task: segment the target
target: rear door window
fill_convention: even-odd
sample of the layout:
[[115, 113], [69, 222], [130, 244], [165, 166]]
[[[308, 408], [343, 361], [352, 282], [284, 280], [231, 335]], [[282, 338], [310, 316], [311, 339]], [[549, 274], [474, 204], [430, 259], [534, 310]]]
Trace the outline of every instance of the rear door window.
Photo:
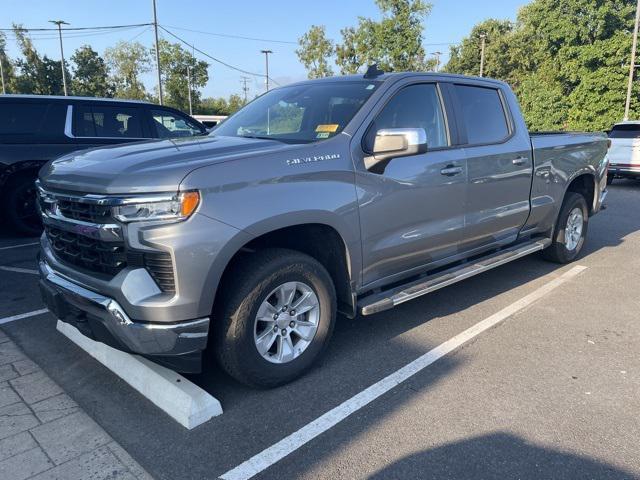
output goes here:
[[33, 135], [39, 133], [43, 122], [46, 117], [49, 105], [45, 103], [3, 103], [0, 106], [0, 134], [5, 135]]
[[609, 133], [609, 138], [618, 139], [640, 139], [640, 124], [625, 124], [623, 125], [616, 125]]
[[78, 137], [107, 138], [144, 138], [142, 126], [143, 113], [142, 109], [131, 107], [124, 107], [105, 105], [81, 105], [76, 108], [76, 112], [74, 126], [74, 135]]
[[463, 117], [463, 124], [466, 128], [467, 138], [467, 143], [471, 145], [498, 143], [505, 140], [510, 134], [509, 124], [498, 89], [465, 85], [455, 85], [456, 90]]

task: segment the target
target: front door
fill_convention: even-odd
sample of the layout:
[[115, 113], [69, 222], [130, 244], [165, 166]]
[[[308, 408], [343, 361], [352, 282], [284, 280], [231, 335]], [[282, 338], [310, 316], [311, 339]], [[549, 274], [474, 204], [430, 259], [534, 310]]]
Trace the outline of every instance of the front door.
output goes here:
[[[456, 254], [464, 227], [464, 210], [467, 168], [462, 149], [452, 147], [451, 136], [446, 120], [447, 116], [440, 87], [435, 83], [409, 83], [396, 89], [388, 98], [368, 126], [360, 145], [354, 152], [356, 167], [356, 180], [362, 235], [363, 261], [363, 285], [371, 287], [388, 283], [408, 276], [439, 260]], [[427, 135], [427, 153], [392, 159], [381, 174], [368, 171], [364, 167], [364, 158], [371, 153], [376, 131], [388, 128], [423, 128]]]

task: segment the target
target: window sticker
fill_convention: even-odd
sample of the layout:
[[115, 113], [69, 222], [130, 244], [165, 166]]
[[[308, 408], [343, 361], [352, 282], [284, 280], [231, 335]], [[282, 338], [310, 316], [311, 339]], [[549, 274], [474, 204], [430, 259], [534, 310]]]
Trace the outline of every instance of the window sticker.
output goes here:
[[316, 138], [319, 139], [325, 139], [330, 137], [331, 133], [332, 132], [318, 132]]
[[321, 124], [316, 127], [315, 131], [318, 133], [333, 133], [337, 131], [339, 127], [339, 124]]

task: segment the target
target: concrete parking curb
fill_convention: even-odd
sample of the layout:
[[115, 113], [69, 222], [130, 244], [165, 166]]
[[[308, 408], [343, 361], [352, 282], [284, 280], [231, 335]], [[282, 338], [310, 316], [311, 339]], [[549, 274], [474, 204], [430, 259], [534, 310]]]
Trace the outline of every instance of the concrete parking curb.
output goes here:
[[222, 414], [222, 407], [218, 400], [202, 389], [177, 373], [154, 363], [144, 358], [119, 351], [99, 342], [94, 341], [83, 335], [74, 327], [59, 320], [56, 329], [66, 336], [77, 345], [143, 395], [181, 425], [188, 429], [192, 429], [214, 417]]

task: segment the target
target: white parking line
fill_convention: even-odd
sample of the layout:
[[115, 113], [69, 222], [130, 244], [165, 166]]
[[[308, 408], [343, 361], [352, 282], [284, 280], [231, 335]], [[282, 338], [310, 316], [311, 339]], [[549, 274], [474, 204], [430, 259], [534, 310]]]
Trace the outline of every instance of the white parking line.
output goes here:
[[39, 271], [32, 269], [28, 269], [16, 267], [0, 266], [0, 270], [18, 273], [22, 273], [35, 275], [39, 275]]
[[0, 319], [0, 325], [27, 318], [43, 314], [48, 312], [48, 309], [44, 308], [46, 309], [42, 309], [34, 311], [16, 315], [11, 316]]
[[0, 247], [0, 250], [6, 250], [11, 249], [24, 247], [37, 245], [40, 243], [38, 242], [34, 242], [32, 243], [31, 243], [15, 245]]
[[310, 423], [221, 476], [222, 480], [246, 480], [261, 472], [331, 428], [355, 412], [367, 405], [436, 361], [485, 331], [491, 328], [525, 308], [584, 271], [587, 267], [575, 266], [565, 273], [500, 311], [441, 344], [400, 369], [347, 400]]

